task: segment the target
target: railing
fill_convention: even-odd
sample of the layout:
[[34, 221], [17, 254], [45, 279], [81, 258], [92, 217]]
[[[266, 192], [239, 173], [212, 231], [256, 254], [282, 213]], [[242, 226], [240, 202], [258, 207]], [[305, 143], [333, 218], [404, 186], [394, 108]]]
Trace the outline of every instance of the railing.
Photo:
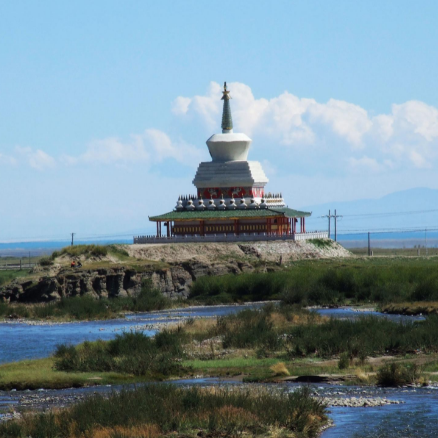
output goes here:
[[21, 264], [18, 262], [19, 263], [0, 264], [0, 270], [14, 270], [29, 269], [34, 267], [38, 264], [36, 263], [21, 263]]
[[312, 232], [277, 235], [278, 234], [256, 233], [242, 233], [238, 235], [232, 233], [228, 233], [202, 236], [198, 235], [191, 235], [166, 237], [146, 236], [135, 236], [133, 243], [136, 244], [157, 244], [174, 243], [183, 242], [187, 243], [192, 242], [227, 242], [231, 241], [235, 242], [268, 241], [302, 241], [310, 239], [324, 238], [328, 238], [328, 231], [316, 231]]

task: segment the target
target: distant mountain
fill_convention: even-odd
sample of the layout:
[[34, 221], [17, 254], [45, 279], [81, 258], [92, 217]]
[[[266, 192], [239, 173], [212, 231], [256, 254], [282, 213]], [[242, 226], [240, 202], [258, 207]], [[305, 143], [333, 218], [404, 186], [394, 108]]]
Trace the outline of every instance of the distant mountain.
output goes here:
[[[416, 188], [393, 193], [377, 199], [366, 199], [344, 202], [334, 202], [300, 207], [306, 211], [312, 211], [312, 216], [306, 220], [306, 230], [328, 230], [328, 219], [321, 217], [328, 214], [329, 209], [333, 215], [335, 210], [344, 217], [338, 219], [338, 233], [340, 242], [347, 242], [345, 246], [365, 246], [367, 242], [367, 232], [371, 231], [373, 241], [380, 240], [381, 246], [392, 247], [423, 245], [438, 246], [438, 190], [426, 188]], [[69, 245], [70, 241], [42, 241], [38, 242], [28, 242], [0, 243], [0, 256], [15, 255], [34, 255], [50, 253], [54, 250]], [[88, 243], [97, 243], [101, 244], [114, 243], [131, 243], [133, 239], [122, 239], [86, 241], [76, 241], [75, 244]], [[332, 234], [334, 231], [334, 223], [332, 219]]]

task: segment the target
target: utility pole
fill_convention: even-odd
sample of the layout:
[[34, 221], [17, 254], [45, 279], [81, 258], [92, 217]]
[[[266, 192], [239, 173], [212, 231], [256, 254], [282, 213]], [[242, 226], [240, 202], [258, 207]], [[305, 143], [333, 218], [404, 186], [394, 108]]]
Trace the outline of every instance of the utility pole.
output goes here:
[[322, 217], [327, 217], [328, 219], [328, 236], [330, 239], [331, 233], [331, 218], [334, 218], [335, 222], [334, 224], [335, 228], [334, 227], [335, 233], [335, 239], [333, 240], [337, 241], [337, 218], [342, 217], [342, 215], [337, 215], [336, 208], [334, 211], [334, 215], [331, 214], [331, 210], [330, 209], [328, 215]]
[[330, 238], [331, 234], [331, 210], [329, 210], [329, 212], [327, 216], [324, 216], [328, 218], [328, 238]]
[[425, 255], [428, 256], [427, 240], [427, 227], [425, 230]]
[[77, 233], [71, 233], [71, 246], [75, 245], [74, 244], [74, 235]]

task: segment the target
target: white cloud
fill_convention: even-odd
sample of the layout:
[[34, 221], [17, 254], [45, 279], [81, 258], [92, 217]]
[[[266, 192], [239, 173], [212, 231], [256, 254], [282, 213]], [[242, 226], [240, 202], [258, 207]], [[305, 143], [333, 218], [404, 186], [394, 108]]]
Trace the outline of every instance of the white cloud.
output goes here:
[[85, 153], [78, 157], [79, 161], [92, 164], [102, 163], [103, 164], [119, 163], [123, 164], [149, 160], [149, 155], [144, 146], [143, 140], [141, 136], [132, 136], [131, 142], [123, 143], [119, 139], [110, 137], [105, 139], [95, 140], [89, 144]]
[[[292, 162], [301, 173], [317, 172], [326, 174], [344, 172], [350, 168], [354, 170], [364, 169], [375, 172], [411, 168], [435, 168], [438, 158], [438, 109], [423, 102], [413, 101], [392, 105], [390, 113], [370, 116], [364, 108], [349, 102], [333, 99], [321, 104], [314, 99], [298, 97], [286, 91], [273, 98], [256, 98], [248, 85], [236, 82], [229, 84], [232, 98], [232, 111], [235, 130], [247, 133], [255, 139], [254, 145], [259, 150], [264, 149], [261, 159], [266, 157], [274, 168], [280, 168]], [[124, 166], [139, 163], [149, 166], [171, 160], [194, 168], [206, 155], [207, 149], [203, 143], [196, 147], [181, 139], [172, 139], [163, 131], [151, 128], [139, 134], [133, 134], [125, 141], [115, 137], [92, 140], [81, 155], [74, 156], [64, 155], [56, 159], [40, 149], [17, 147], [14, 155], [0, 155], [0, 163], [14, 163], [24, 161], [33, 168], [40, 170], [52, 168], [58, 163], [66, 165], [84, 164], [119, 165]], [[199, 129], [199, 121], [212, 133], [220, 131], [221, 111], [221, 85], [212, 81], [205, 94], [189, 97], [179, 96], [173, 101], [171, 110], [175, 116], [194, 124]]]
[[85, 152], [77, 157], [63, 155], [60, 160], [65, 164], [70, 165], [74, 165], [82, 163], [93, 164], [112, 164], [125, 165], [138, 163], [153, 164], [163, 162], [164, 160], [173, 159], [180, 163], [191, 166], [196, 166], [201, 159], [201, 154], [199, 150], [193, 146], [182, 141], [173, 142], [167, 134], [162, 131], [155, 129], [148, 129], [142, 134], [131, 135], [130, 141], [124, 142], [117, 138], [110, 137], [105, 139], [95, 140], [89, 143]]
[[29, 147], [23, 147], [17, 146], [15, 149], [19, 156], [23, 157], [28, 164], [33, 168], [41, 171], [45, 169], [55, 167], [56, 162], [55, 159], [42, 150], [38, 149], [35, 151]]
[[[313, 99], [300, 98], [286, 91], [271, 99], [255, 98], [249, 86], [238, 82], [229, 84], [232, 98], [232, 111], [235, 131], [244, 132], [257, 139], [259, 147], [264, 145], [270, 152], [274, 144], [295, 149], [292, 153], [282, 152], [282, 160], [289, 158], [293, 161], [318, 154], [320, 162], [345, 163], [344, 157], [352, 157], [348, 161], [352, 167], [367, 167], [375, 171], [385, 169], [433, 166], [438, 158], [438, 109], [423, 102], [413, 101], [393, 105], [390, 113], [371, 117], [364, 108], [349, 102], [331, 99], [326, 103], [320, 103]], [[179, 96], [174, 102], [174, 114], [181, 118], [199, 119], [210, 129], [219, 130], [221, 107], [221, 86], [213, 81], [204, 96], [185, 97]]]
[[438, 138], [438, 110], [435, 108], [422, 102], [416, 101], [409, 101], [400, 105], [394, 104], [392, 108], [393, 120], [401, 132], [409, 133], [413, 133], [423, 137], [426, 141], [430, 142]]
[[177, 115], [186, 114], [189, 108], [190, 102], [191, 104], [192, 99], [180, 96], [181, 97], [176, 98], [172, 104], [172, 112]]
[[415, 167], [420, 168], [430, 168], [431, 166], [429, 162], [427, 162], [425, 158], [416, 151], [413, 149], [410, 153], [409, 157]]
[[12, 156], [1, 154], [0, 155], [0, 166], [1, 164], [8, 165], [15, 165], [17, 162], [17, 160]]
[[382, 164], [378, 163], [376, 159], [365, 156], [358, 159], [351, 156], [348, 160], [348, 164], [352, 170], [357, 170], [377, 172], [381, 171], [384, 167]]
[[364, 134], [368, 132], [372, 127], [372, 123], [368, 116], [367, 112], [359, 106], [343, 101], [332, 99], [326, 104], [314, 104], [310, 106], [308, 110], [312, 120], [317, 123], [319, 121], [330, 126], [336, 134], [345, 139], [354, 146], [360, 146]]
[[189, 165], [193, 167], [198, 165], [199, 161], [201, 161], [202, 155], [199, 149], [182, 141], [176, 142], [172, 142], [168, 135], [159, 130], [153, 129], [147, 129], [144, 134], [144, 138], [148, 147], [154, 151], [154, 158], [158, 163], [166, 159], [173, 159], [183, 164]]

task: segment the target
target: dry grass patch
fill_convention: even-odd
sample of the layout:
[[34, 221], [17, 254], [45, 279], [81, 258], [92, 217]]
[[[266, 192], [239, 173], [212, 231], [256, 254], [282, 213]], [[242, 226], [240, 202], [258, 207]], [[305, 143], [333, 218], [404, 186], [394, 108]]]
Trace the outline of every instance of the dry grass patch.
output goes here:
[[[217, 322], [215, 318], [199, 318], [197, 319], [188, 319], [183, 326], [185, 333], [192, 335], [204, 335], [213, 331], [215, 326], [216, 326]], [[178, 325], [174, 326], [173, 329], [177, 329]]]
[[283, 362], [278, 362], [280, 363], [275, 364], [270, 367], [270, 370], [274, 372], [275, 374], [275, 376], [289, 376], [290, 374], [288, 370]]
[[410, 315], [429, 314], [438, 314], [438, 301], [431, 301], [429, 302], [414, 302], [392, 303], [385, 305], [381, 306], [381, 311], [389, 313], [398, 313]]
[[361, 368], [357, 368], [355, 371], [355, 375], [358, 380], [365, 383], [368, 382], [369, 378], [368, 374], [364, 372]]
[[130, 438], [157, 438], [163, 436], [160, 430], [157, 425], [149, 425], [147, 424], [142, 426], [130, 427], [117, 426], [109, 428], [100, 428], [95, 430], [91, 432], [90, 438], [113, 438], [117, 437]]

